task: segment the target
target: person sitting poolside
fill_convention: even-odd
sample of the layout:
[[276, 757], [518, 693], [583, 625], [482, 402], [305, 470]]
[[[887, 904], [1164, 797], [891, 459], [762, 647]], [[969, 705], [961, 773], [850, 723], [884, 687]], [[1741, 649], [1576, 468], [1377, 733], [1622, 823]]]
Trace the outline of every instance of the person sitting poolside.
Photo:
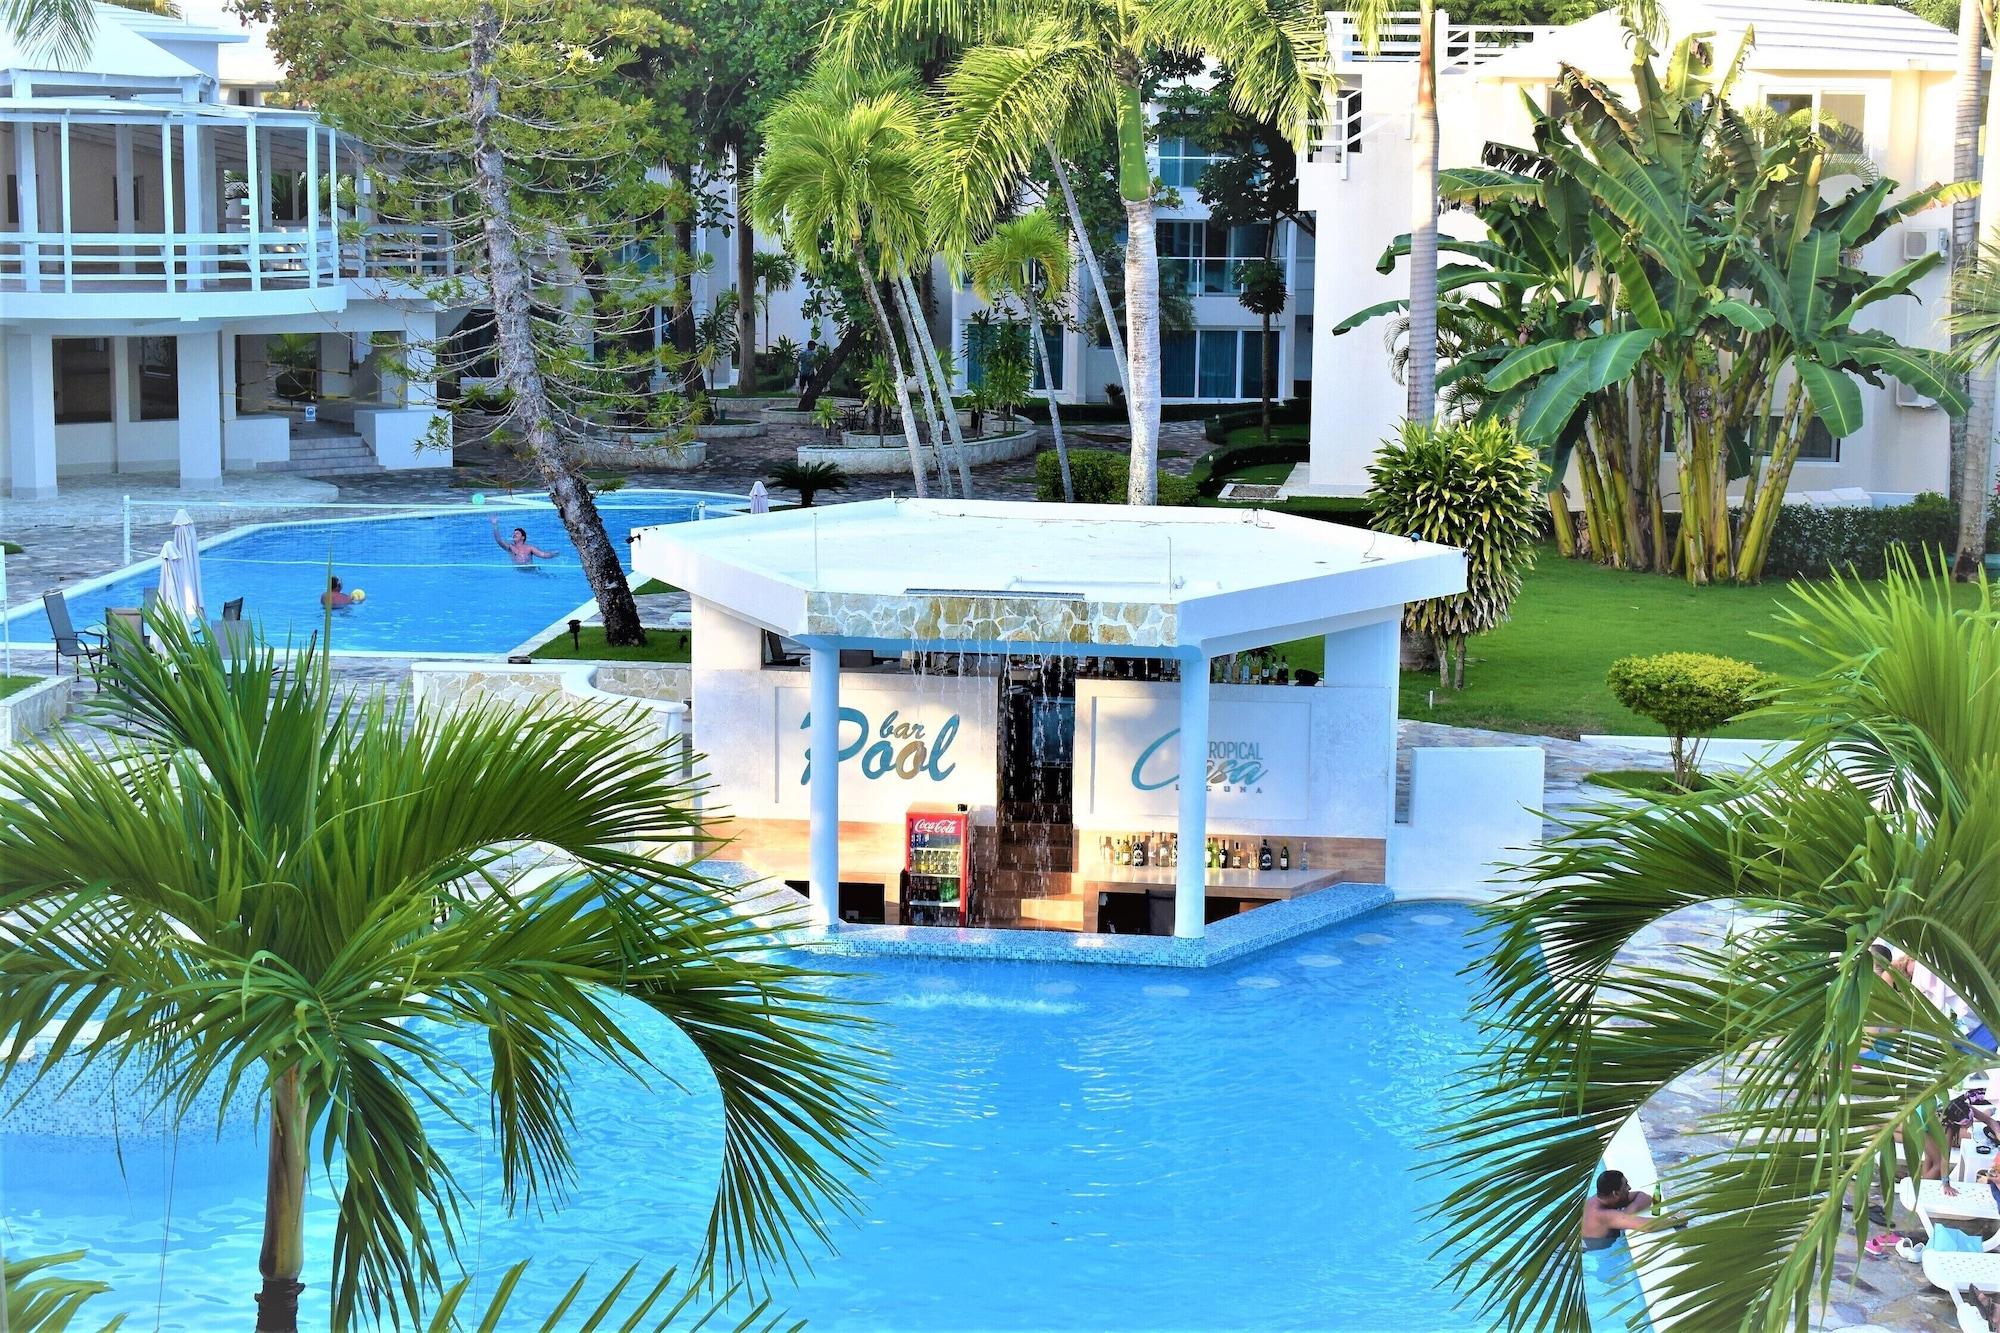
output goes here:
[[1586, 1200], [1582, 1222], [1583, 1247], [1587, 1252], [1608, 1249], [1627, 1231], [1647, 1229], [1661, 1220], [1648, 1214], [1653, 1201], [1648, 1193], [1633, 1190], [1623, 1172], [1606, 1169], [1597, 1179], [1594, 1194]]
[[324, 609], [343, 609], [352, 605], [354, 598], [343, 590], [341, 579], [337, 576], [330, 576], [328, 590], [319, 598]]
[[501, 536], [497, 517], [492, 519], [493, 535], [496, 544], [508, 552], [518, 566], [529, 566], [535, 558], [550, 559], [555, 558], [555, 553], [538, 548], [530, 543], [525, 528], [515, 527], [510, 540]]

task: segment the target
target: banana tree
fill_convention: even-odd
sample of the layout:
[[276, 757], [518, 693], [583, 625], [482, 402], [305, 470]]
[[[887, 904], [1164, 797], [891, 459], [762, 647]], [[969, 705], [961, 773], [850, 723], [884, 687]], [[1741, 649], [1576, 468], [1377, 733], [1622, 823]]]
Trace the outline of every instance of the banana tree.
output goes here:
[[[1485, 168], [1447, 174], [1443, 190], [1486, 222], [1492, 240], [1450, 243], [1460, 262], [1441, 270], [1440, 290], [1474, 293], [1468, 307], [1495, 336], [1439, 377], [1477, 375], [1485, 413], [1517, 417], [1523, 439], [1541, 448], [1558, 480], [1575, 464], [1586, 522], [1581, 542], [1566, 531], [1567, 502], [1552, 496], [1559, 541], [1615, 566], [1682, 571], [1694, 583], [1758, 578], [1793, 463], [1814, 422], [1841, 436], [1861, 425], [1860, 383], [1896, 378], [1959, 412], [1963, 406], [1940, 356], [1852, 326], [1866, 308], [1910, 293], [1936, 258], [1877, 277], [1848, 262], [1853, 253], [1914, 213], [1955, 199], [1971, 185], [1930, 186], [1889, 203], [1895, 184], [1878, 178], [1829, 200], [1822, 196], [1831, 150], [1815, 124], [1739, 115], [1726, 98], [1743, 53], [1719, 63], [1705, 42], [1686, 40], [1657, 68], [1653, 49], [1635, 33], [1634, 105], [1572, 68], [1560, 76], [1561, 116], [1532, 108], [1533, 148], [1489, 147]], [[1661, 458], [1674, 458], [1681, 520], [1677, 545], [1668, 542]], [[1735, 480], [1745, 481], [1740, 511], [1728, 493]], [[1344, 328], [1384, 311], [1381, 305], [1353, 315]]]

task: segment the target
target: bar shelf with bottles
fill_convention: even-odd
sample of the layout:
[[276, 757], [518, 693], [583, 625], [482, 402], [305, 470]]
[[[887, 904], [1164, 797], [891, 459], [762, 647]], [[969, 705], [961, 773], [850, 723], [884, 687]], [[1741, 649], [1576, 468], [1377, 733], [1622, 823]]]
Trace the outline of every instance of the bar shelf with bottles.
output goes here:
[[[1312, 841], [1223, 835], [1207, 838], [1203, 851], [1204, 883], [1212, 896], [1267, 900], [1289, 898], [1338, 881], [1342, 876], [1335, 868], [1315, 868]], [[1133, 891], [1176, 884], [1183, 850], [1173, 832], [1139, 831], [1124, 834], [1097, 832], [1086, 834], [1081, 877], [1083, 889], [1100, 891]]]

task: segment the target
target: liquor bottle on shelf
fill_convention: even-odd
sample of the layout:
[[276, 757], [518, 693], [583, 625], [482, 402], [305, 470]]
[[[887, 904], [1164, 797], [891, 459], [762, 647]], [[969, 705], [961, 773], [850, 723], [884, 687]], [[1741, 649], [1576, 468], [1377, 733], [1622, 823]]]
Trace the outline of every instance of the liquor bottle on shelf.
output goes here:
[[1134, 838], [1131, 864], [1136, 868], [1143, 868], [1147, 863], [1147, 840], [1142, 834]]
[[1103, 865], [1108, 866], [1114, 863], [1115, 857], [1112, 842], [1108, 835], [1101, 838], [1099, 862]]
[[1261, 841], [1258, 853], [1258, 870], [1267, 871], [1274, 869], [1274, 854], [1266, 838]]
[[1231, 846], [1229, 868], [1234, 869], [1244, 869], [1246, 865], [1245, 855], [1240, 841], [1234, 841]]
[[1291, 858], [1288, 842], [1281, 844], [1278, 859], [1278, 869], [1282, 871], [1289, 871], [1291, 867]]
[[1116, 845], [1116, 865], [1125, 866], [1130, 864], [1130, 858], [1129, 847], [1126, 839], [1121, 836]]
[[1298, 864], [1298, 868], [1303, 871], [1310, 869], [1309, 858], [1309, 850], [1307, 844], [1302, 841], [1301, 851], [1299, 855]]

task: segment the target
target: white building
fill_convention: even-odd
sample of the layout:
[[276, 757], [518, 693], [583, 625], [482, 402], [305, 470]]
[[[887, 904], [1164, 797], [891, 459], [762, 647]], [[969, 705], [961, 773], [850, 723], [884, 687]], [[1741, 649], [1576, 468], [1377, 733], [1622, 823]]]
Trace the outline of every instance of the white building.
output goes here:
[[[251, 43], [244, 32], [98, 5], [91, 49], [79, 59], [59, 62], [0, 33], [0, 169], [5, 175], [4, 215], [0, 215], [0, 483], [16, 499], [54, 495], [64, 477], [82, 474], [167, 474], [193, 490], [217, 486], [224, 472], [262, 467], [320, 472], [436, 465], [421, 449], [441, 418], [422, 368], [438, 311], [409, 281], [439, 254], [419, 237], [371, 233], [355, 186], [356, 148], [309, 112], [261, 104], [273, 81], [268, 60], [224, 58]], [[272, 365], [272, 340], [289, 334], [290, 375]], [[384, 343], [409, 348], [400, 376], [384, 368]]]
[[[1255, 227], [1225, 228], [1214, 224], [1198, 187], [1211, 155], [1188, 139], [1165, 135], [1150, 149], [1154, 174], [1179, 196], [1179, 204], [1159, 208], [1155, 235], [1164, 268], [1176, 270], [1192, 306], [1193, 328], [1162, 331], [1162, 397], [1165, 402], [1256, 402], [1259, 395], [1261, 319], [1237, 300], [1236, 267], [1264, 254], [1264, 231]], [[1046, 343], [1059, 402], [1105, 402], [1118, 376], [1087, 273], [1080, 260], [1073, 273], [1067, 327], [1046, 311]], [[1288, 306], [1272, 320], [1274, 399], [1289, 399], [1312, 374], [1313, 238], [1288, 221], [1280, 221], [1269, 253], [1285, 268]], [[937, 308], [930, 312], [933, 338], [953, 356], [961, 392], [978, 381], [989, 323], [1026, 319], [1020, 307], [996, 310], [965, 285], [952, 285], [941, 261], [932, 272]], [[697, 227], [694, 249], [708, 264], [690, 283], [698, 312], [736, 285], [731, 223], [736, 210], [733, 175], [711, 181], [722, 222]], [[802, 347], [809, 337], [830, 345], [839, 331], [803, 311], [809, 292], [802, 276], [789, 290], [773, 293], [757, 321], [760, 348], [787, 336]], [[780, 249], [776, 239], [759, 232], [755, 239], [760, 252]], [[717, 382], [734, 383], [733, 362]], [[1037, 369], [1032, 386], [1039, 395], [1043, 381]]]
[[[1365, 466], [1404, 416], [1405, 390], [1390, 373], [1384, 318], [1336, 338], [1329, 329], [1357, 310], [1407, 294], [1408, 265], [1380, 274], [1375, 261], [1394, 237], [1410, 230], [1413, 173], [1410, 137], [1416, 67], [1414, 18], [1395, 25], [1372, 59], [1363, 49], [1346, 14], [1329, 14], [1329, 40], [1337, 82], [1326, 132], [1300, 169], [1300, 202], [1318, 217], [1315, 363], [1309, 492], [1353, 494], [1366, 490]], [[1952, 177], [1955, 36], [1895, 7], [1814, 0], [1666, 0], [1667, 50], [1684, 35], [1711, 33], [1725, 57], [1751, 29], [1756, 37], [1732, 97], [1791, 112], [1811, 105], [1860, 130], [1872, 161], [1906, 190]], [[1529, 144], [1532, 138], [1523, 93], [1545, 108], [1562, 64], [1573, 65], [1631, 98], [1631, 51], [1615, 11], [1562, 28], [1468, 28], [1438, 14], [1440, 154], [1444, 167], [1478, 165], [1487, 142]], [[1948, 489], [1949, 419], [1935, 405], [1892, 382], [1880, 389], [1863, 385], [1865, 425], [1850, 437], [1810, 439], [1790, 485], [1798, 491], [1859, 487], [1881, 495]], [[1942, 347], [1943, 270], [1918, 285], [1918, 296], [1878, 305], [1864, 320], [1912, 345]], [[1947, 209], [1916, 215], [1863, 250], [1863, 267], [1882, 274], [1949, 243]], [[1477, 232], [1477, 222], [1462, 212], [1445, 212], [1441, 225], [1450, 234]]]

